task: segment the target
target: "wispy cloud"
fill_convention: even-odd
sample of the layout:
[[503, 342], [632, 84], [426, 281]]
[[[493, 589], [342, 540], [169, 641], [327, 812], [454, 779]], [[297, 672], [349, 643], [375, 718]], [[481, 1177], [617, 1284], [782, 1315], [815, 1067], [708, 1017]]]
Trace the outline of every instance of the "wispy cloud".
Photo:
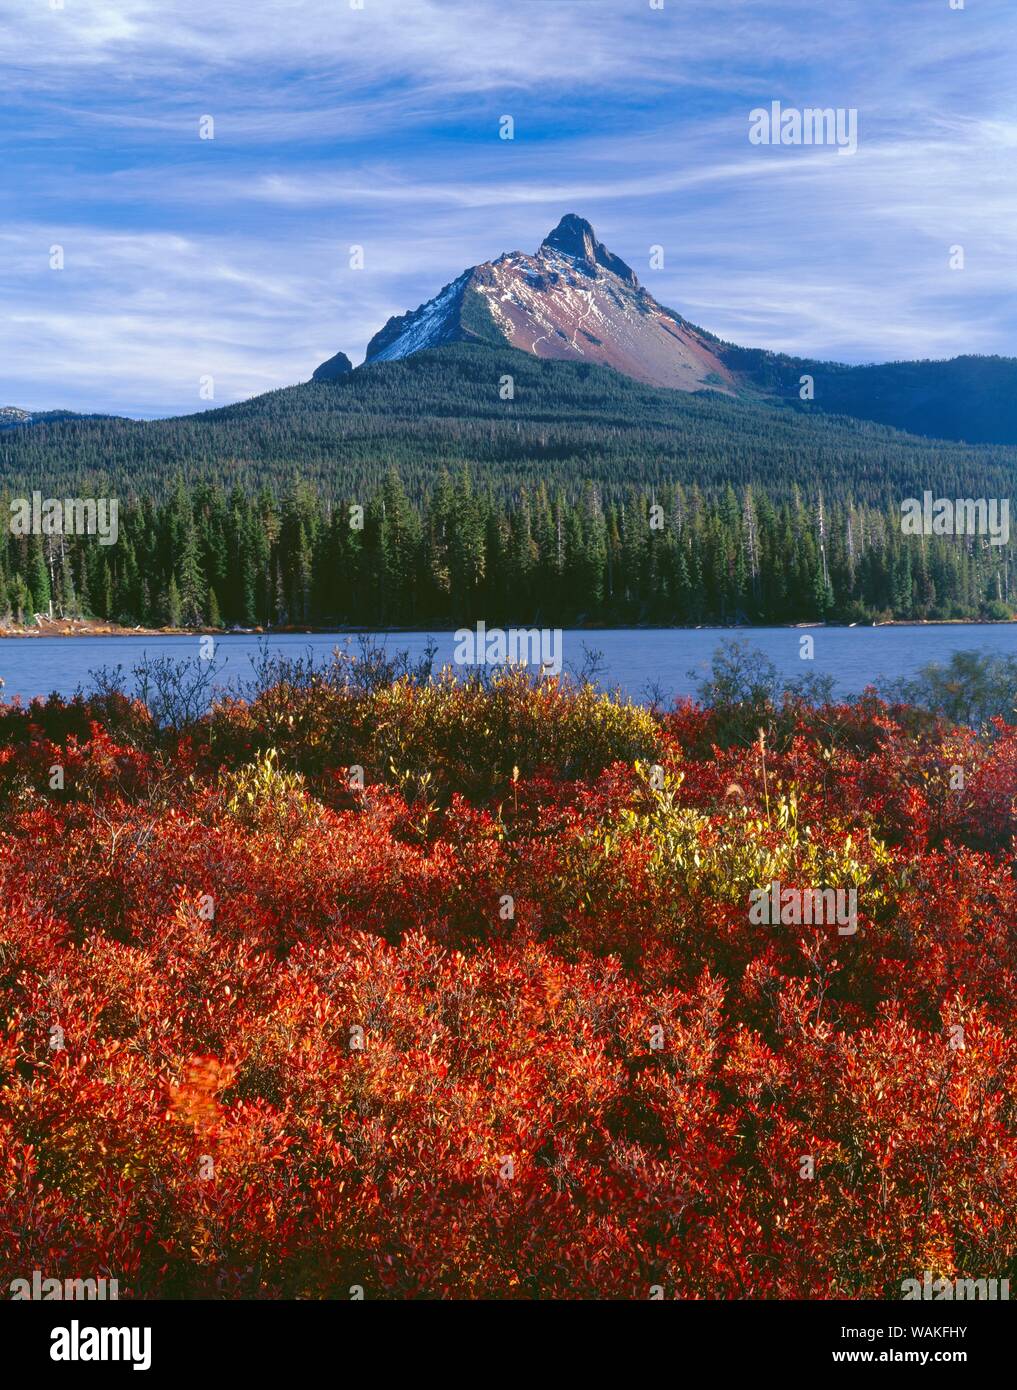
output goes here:
[[[64, 10], [0, 0], [0, 69], [5, 79], [7, 228], [0, 242], [0, 278], [8, 322], [0, 355], [4, 397], [11, 402], [154, 413], [199, 408], [197, 378], [214, 374], [217, 403], [301, 379], [339, 347], [357, 359], [384, 318], [419, 304], [468, 265], [514, 248], [532, 249], [565, 210], [584, 213], [662, 301], [731, 340], [847, 360], [1017, 349], [1017, 197], [1010, 172], [1017, 143], [1010, 70], [1017, 25], [1009, 0], [982, 0], [960, 12], [914, 0], [876, 8], [851, 1], [688, 0], [657, 10], [625, 0], [365, 0], [361, 11], [344, 0], [265, 0], [209, 6], [202, 0], [68, 0]], [[860, 151], [849, 160], [823, 149], [754, 148], [747, 141], [748, 110], [771, 101], [858, 107]], [[48, 246], [65, 244], [67, 269], [49, 270]], [[350, 244], [365, 245], [366, 269], [349, 270]], [[516, 140], [498, 139], [500, 115], [515, 116]], [[648, 270], [650, 245], [666, 247], [664, 270]], [[965, 271], [949, 269], [949, 246], [965, 246]], [[214, 116], [215, 140], [199, 140], [198, 119]]]

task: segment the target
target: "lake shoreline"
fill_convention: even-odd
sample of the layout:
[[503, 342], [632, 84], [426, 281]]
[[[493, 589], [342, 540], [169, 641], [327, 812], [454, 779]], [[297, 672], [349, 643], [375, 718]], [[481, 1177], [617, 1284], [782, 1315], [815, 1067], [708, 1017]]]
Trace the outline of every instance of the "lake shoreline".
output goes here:
[[[218, 637], [299, 635], [318, 636], [398, 635], [458, 631], [452, 628], [398, 626], [288, 626], [223, 629], [208, 627], [178, 628], [129, 628], [111, 624], [55, 620], [40, 627], [0, 627], [0, 639], [77, 638], [124, 638], [208, 636]], [[576, 624], [563, 629], [572, 632], [609, 633], [635, 631], [656, 632], [686, 632], [707, 631], [732, 634], [780, 630], [841, 630], [883, 628], [916, 628], [974, 626], [992, 628], [1017, 625], [1015, 617], [1008, 619], [988, 619], [972, 618], [929, 620], [917, 619], [854, 623], [811, 621], [775, 624], [700, 625]], [[506, 626], [529, 629], [542, 626], [536, 623], [519, 623]]]

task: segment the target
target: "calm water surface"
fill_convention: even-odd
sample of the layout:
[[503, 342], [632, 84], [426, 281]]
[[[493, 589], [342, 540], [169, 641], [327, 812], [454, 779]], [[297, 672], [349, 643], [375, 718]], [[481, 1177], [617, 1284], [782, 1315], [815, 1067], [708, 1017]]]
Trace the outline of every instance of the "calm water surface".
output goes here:
[[[654, 629], [564, 632], [563, 651], [566, 669], [581, 669], [587, 649], [602, 654], [601, 684], [618, 687], [635, 699], [645, 699], [652, 684], [667, 698], [693, 694], [721, 643], [736, 637], [761, 650], [789, 678], [809, 672], [832, 675], [838, 695], [858, 693], [867, 685], [911, 676], [931, 661], [946, 661], [952, 652], [968, 650], [1005, 655], [1017, 655], [1017, 625], [965, 625], [807, 629], [815, 644], [814, 661], [803, 661], [799, 654], [803, 629]], [[143, 656], [196, 657], [199, 638], [193, 636], [139, 637], [0, 638], [0, 671], [8, 700], [17, 694], [25, 700], [54, 691], [67, 696], [90, 684], [90, 671], [121, 664], [127, 672]], [[323, 658], [336, 646], [357, 641], [345, 634], [279, 634], [263, 638], [243, 633], [216, 637], [216, 660], [223, 662], [222, 683], [249, 679], [260, 642], [266, 642], [270, 651], [296, 656], [310, 649]], [[452, 632], [377, 634], [389, 653], [407, 651], [411, 658], [422, 655], [430, 639], [437, 645], [436, 666], [451, 663], [454, 644]]]

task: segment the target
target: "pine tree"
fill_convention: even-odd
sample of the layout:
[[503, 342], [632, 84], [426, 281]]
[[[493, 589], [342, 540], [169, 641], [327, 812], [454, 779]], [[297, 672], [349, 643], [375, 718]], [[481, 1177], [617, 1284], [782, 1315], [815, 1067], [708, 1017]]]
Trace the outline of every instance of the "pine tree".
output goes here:
[[179, 589], [174, 576], [171, 576], [168, 585], [163, 604], [164, 625], [173, 628], [182, 626], [182, 608]]
[[28, 563], [27, 582], [31, 597], [31, 611], [48, 617], [52, 614], [50, 577], [41, 537], [33, 535], [30, 542]]

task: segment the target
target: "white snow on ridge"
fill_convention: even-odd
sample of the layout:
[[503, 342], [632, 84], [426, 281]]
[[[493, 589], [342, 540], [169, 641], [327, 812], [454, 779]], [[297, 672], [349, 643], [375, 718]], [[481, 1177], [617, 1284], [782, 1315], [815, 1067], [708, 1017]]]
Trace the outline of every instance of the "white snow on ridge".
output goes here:
[[388, 361], [400, 359], [434, 345], [439, 342], [461, 288], [473, 271], [467, 270], [432, 300], [425, 303], [412, 313], [398, 337], [371, 357], [370, 361]]

